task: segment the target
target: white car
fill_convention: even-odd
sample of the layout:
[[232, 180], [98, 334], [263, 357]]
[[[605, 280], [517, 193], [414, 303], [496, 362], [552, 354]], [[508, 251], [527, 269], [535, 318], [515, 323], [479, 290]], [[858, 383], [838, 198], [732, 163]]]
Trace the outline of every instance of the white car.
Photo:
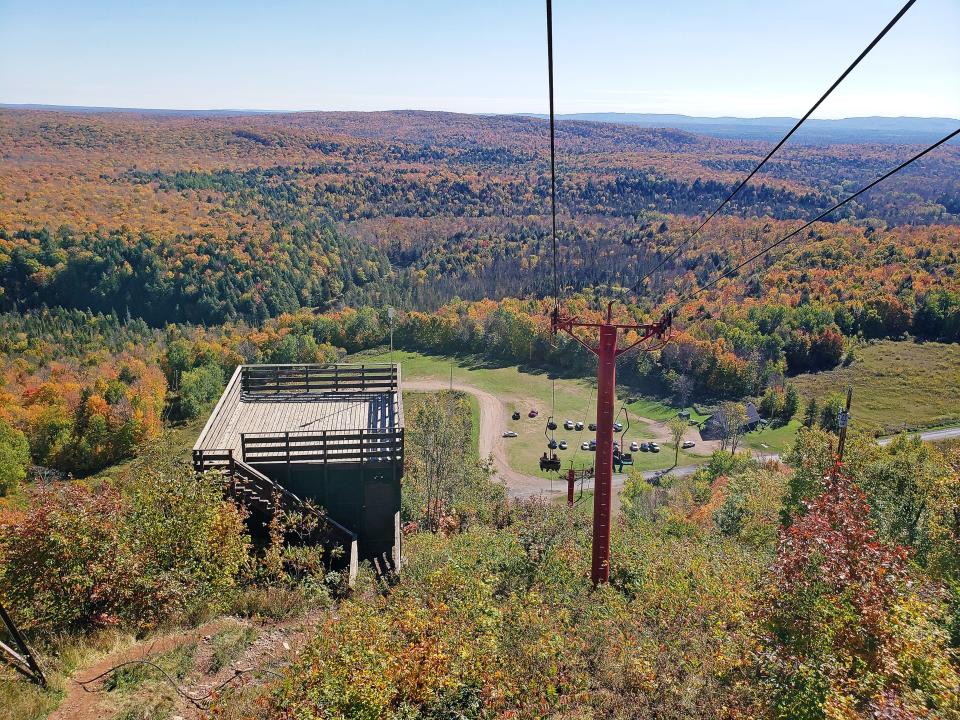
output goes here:
[[517, 432], [508, 430], [503, 433], [502, 437], [507, 438], [514, 438], [518, 437], [518, 436]]
[[631, 442], [629, 447], [630, 447], [631, 452], [635, 452], [639, 451], [640, 447], [638, 442], [636, 441], [632, 441], [634, 442]]
[[696, 443], [693, 441], [687, 440], [682, 443], [682, 448], [687, 449], [694, 447], [695, 447]]
[[564, 422], [564, 429], [569, 430], [573, 430], [575, 426], [574, 421], [567, 418]]
[[590, 443], [588, 442], [582, 442], [579, 449], [587, 451], [590, 450]]

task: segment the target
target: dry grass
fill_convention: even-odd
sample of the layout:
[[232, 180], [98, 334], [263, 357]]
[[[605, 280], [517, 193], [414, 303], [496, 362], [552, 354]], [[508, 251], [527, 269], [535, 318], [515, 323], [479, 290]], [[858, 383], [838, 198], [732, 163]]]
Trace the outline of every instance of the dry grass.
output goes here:
[[794, 380], [804, 398], [815, 397], [821, 400], [834, 393], [843, 392], [848, 384], [854, 387], [853, 420], [858, 426], [887, 434], [907, 429], [926, 428], [960, 423], [960, 345], [903, 341], [878, 341], [859, 347], [856, 362], [849, 366], [824, 373], [801, 375]]

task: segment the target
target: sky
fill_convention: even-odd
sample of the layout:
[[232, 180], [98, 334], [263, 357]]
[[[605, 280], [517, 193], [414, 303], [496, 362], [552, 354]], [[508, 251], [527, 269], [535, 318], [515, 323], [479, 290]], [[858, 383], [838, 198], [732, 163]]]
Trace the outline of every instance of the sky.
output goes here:
[[[541, 0], [189, 0], [0, 0], [0, 103], [191, 109], [329, 110], [425, 109], [477, 113], [546, 112], [545, 7]], [[554, 0], [557, 113], [634, 112], [743, 117], [801, 115], [903, 5], [902, 0]], [[960, 0], [920, 0], [813, 117], [825, 118], [875, 115], [960, 117]]]

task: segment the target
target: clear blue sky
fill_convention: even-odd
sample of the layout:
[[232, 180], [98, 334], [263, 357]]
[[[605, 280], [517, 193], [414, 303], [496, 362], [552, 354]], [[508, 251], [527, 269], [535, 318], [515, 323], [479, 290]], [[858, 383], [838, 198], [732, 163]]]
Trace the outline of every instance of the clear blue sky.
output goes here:
[[[193, 109], [240, 108], [279, 110], [439, 109], [466, 112], [543, 112], [546, 108], [544, 4], [539, 0], [189, 0], [0, 0], [0, 102]], [[896, 12], [903, 0], [555, 0], [557, 112], [617, 111], [752, 116], [801, 114]], [[960, 117], [960, 0], [920, 0], [822, 109], [818, 116], [909, 115]]]

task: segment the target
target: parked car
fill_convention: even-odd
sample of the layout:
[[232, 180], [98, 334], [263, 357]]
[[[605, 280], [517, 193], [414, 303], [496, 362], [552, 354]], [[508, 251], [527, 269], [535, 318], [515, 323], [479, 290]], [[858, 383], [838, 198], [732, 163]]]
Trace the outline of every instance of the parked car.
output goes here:
[[639, 451], [640, 447], [639, 443], [636, 441], [634, 441], [630, 443], [630, 450], [633, 452]]
[[650, 452], [657, 453], [661, 452], [660, 451], [660, 446], [656, 443], [650, 443], [650, 447], [649, 445]]
[[548, 448], [552, 450], [558, 448], [558, 444], [556, 440], [555, 439], [551, 439], [548, 443]]
[[564, 422], [564, 429], [569, 430], [573, 430], [574, 428], [574, 421], [570, 420], [571, 419], [566, 419]]
[[512, 419], [516, 421], [516, 420], [520, 420], [522, 414], [518, 411], [514, 411], [512, 415]]
[[580, 446], [581, 450], [590, 450], [590, 443], [585, 441], [583, 442], [582, 442]]
[[597, 426], [595, 423], [591, 423], [588, 425], [588, 429], [591, 431], [595, 432], [597, 428]]
[[575, 427], [576, 431], [582, 431], [584, 428], [584, 424], [582, 421], [578, 421], [575, 423]]
[[562, 450], [566, 450], [568, 447], [567, 441], [562, 439], [559, 443], [559, 449]]
[[693, 441], [687, 440], [682, 443], [682, 448], [686, 449], [694, 447], [697, 444]]
[[502, 437], [507, 438], [514, 438], [518, 437], [518, 434], [514, 431], [508, 430], [503, 433]]
[[528, 414], [529, 419], [530, 418], [534, 418], [538, 416], [538, 411], [535, 409], [531, 409]]
[[621, 422], [616, 422], [613, 424], [613, 428], [615, 432], [620, 432], [623, 430], [623, 426]]
[[650, 449], [649, 444], [650, 443], [644, 442], [640, 444], [639, 449], [642, 452], [649, 452]]
[[591, 440], [589, 443], [589, 450], [591, 451], [595, 451], [596, 449], [596, 444], [597, 446], [596, 440]]

